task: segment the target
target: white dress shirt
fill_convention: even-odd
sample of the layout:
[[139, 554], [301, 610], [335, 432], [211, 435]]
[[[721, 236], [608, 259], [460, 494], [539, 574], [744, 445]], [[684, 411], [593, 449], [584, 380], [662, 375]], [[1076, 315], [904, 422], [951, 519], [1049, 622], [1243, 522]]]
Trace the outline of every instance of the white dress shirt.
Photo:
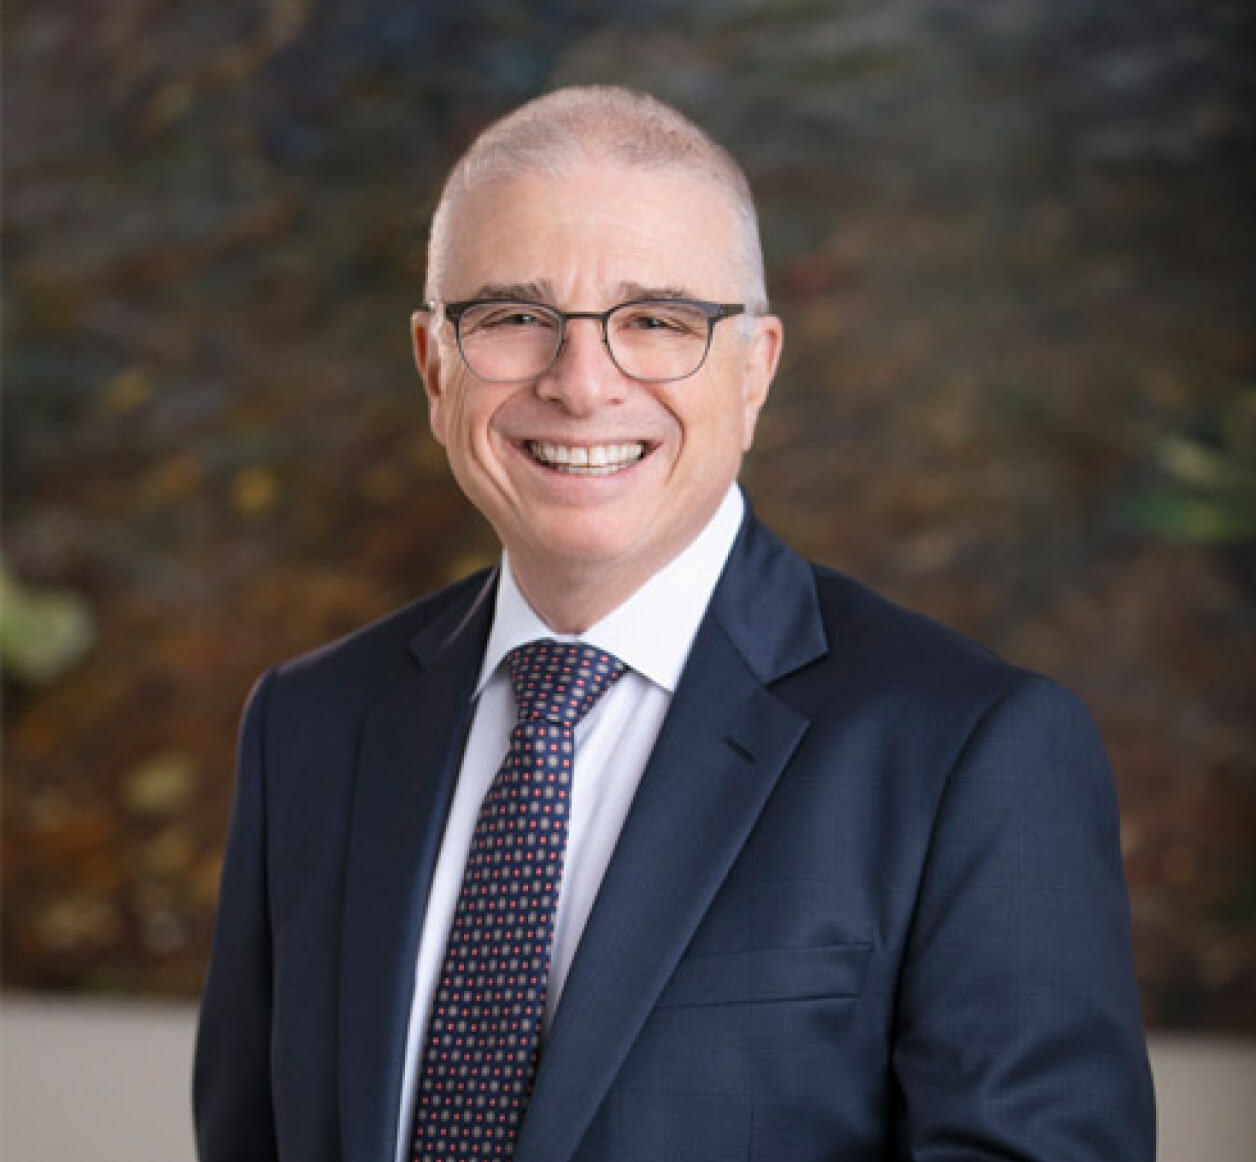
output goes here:
[[515, 720], [515, 698], [503, 659], [516, 646], [541, 638], [586, 642], [609, 652], [626, 664], [628, 670], [599, 700], [575, 729], [576, 750], [567, 844], [558, 903], [543, 1025], [548, 1029], [593, 903], [713, 590], [740, 527], [745, 505], [738, 486], [733, 485], [709, 523], [690, 545], [627, 600], [582, 635], [557, 634], [533, 611], [516, 584], [508, 557], [503, 555], [493, 621], [476, 690], [472, 721], [425, 912], [416, 965], [402, 1087], [396, 1160], [404, 1162], [409, 1156], [415, 1093], [430, 1009], [441, 967], [479, 808], [504, 757]]

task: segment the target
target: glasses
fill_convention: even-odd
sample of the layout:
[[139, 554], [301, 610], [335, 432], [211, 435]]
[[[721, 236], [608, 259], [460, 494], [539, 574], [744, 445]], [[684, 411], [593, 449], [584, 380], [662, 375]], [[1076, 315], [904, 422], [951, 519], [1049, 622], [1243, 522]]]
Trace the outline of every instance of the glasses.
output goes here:
[[[492, 299], [444, 303], [444, 315], [454, 326], [458, 348], [468, 369], [479, 378], [504, 384], [540, 378], [557, 360], [566, 342], [568, 322], [579, 318], [598, 321], [604, 345], [615, 366], [627, 377], [648, 382], [664, 382], [689, 378], [701, 368], [707, 356], [716, 322], [745, 312], [745, 304], [724, 304], [688, 299], [650, 299], [622, 303], [603, 312], [567, 312], [536, 302]], [[435, 302], [423, 305], [425, 311], [437, 310]]]

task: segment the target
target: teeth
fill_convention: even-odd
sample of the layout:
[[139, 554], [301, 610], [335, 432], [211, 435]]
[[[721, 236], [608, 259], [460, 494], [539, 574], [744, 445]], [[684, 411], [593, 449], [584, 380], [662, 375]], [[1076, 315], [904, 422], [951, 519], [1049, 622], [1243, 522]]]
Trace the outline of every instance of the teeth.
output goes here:
[[528, 446], [534, 458], [548, 466], [570, 474], [585, 475], [608, 475], [626, 468], [638, 461], [644, 455], [645, 445], [639, 442], [585, 446], [581, 445], [563, 445], [532, 441]]

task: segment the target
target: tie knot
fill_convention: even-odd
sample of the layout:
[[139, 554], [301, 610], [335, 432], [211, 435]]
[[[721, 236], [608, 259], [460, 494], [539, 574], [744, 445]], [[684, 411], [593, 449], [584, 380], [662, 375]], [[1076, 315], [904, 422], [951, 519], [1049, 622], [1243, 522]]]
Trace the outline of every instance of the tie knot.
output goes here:
[[595, 647], [581, 643], [564, 643], [544, 639], [527, 643], [511, 651], [506, 657], [517, 702], [519, 721], [540, 718], [574, 727], [592, 707], [597, 700], [625, 671], [625, 665], [612, 655]]

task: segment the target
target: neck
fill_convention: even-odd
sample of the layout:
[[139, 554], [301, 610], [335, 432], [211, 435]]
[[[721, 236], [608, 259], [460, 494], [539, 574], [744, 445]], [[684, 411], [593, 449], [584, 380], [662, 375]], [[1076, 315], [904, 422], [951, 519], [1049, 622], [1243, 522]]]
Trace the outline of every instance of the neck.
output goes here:
[[583, 633], [630, 598], [658, 570], [651, 570], [641, 577], [627, 572], [612, 562], [601, 568], [592, 568], [586, 563], [567, 567], [553, 561], [546, 561], [542, 567], [512, 554], [510, 560], [515, 579], [520, 591], [536, 613], [556, 632], [566, 634]]
[[[695, 528], [690, 527], [650, 545], [645, 551], [637, 544], [614, 556], [556, 555], [550, 546], [516, 541], [507, 546], [510, 569], [519, 590], [534, 612], [557, 634], [581, 634], [619, 608], [652, 579], [698, 543], [711, 530], [717, 513], [731, 493], [725, 493]], [[737, 530], [726, 526], [721, 538], [727, 537], [726, 550]], [[730, 519], [745, 510], [738, 500], [736, 512], [730, 509]]]

